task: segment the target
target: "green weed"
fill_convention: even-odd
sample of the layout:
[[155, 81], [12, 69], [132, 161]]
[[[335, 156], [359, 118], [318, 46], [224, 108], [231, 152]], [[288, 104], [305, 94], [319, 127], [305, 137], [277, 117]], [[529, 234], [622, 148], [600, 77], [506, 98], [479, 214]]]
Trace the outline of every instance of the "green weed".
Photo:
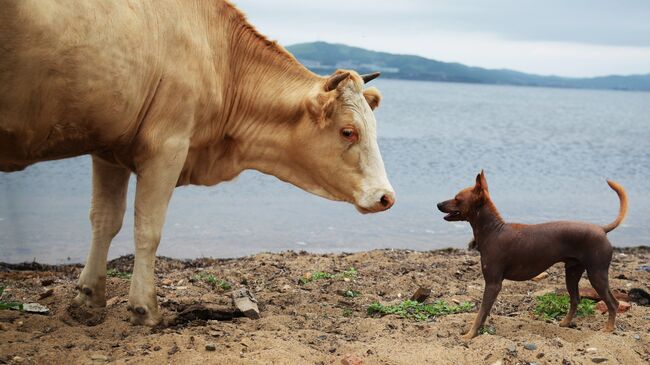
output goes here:
[[215, 286], [220, 288], [223, 290], [228, 290], [232, 288], [232, 285], [228, 282], [222, 279], [217, 279], [214, 275], [210, 274], [202, 273], [200, 273], [196, 275], [195, 274], [194, 279], [198, 281], [202, 281], [207, 283], [215, 287]]
[[410, 300], [406, 300], [396, 305], [384, 305], [377, 302], [371, 304], [367, 309], [368, 315], [380, 315], [395, 314], [405, 318], [413, 319], [419, 321], [426, 320], [438, 316], [451, 314], [471, 311], [474, 306], [472, 302], [464, 302], [458, 305], [452, 305], [440, 300], [430, 304], [425, 304]]
[[[537, 297], [536, 300], [537, 304], [534, 310], [535, 315], [544, 319], [558, 319], [567, 314], [570, 306], [569, 295], [558, 295], [554, 293], [549, 293]], [[594, 314], [595, 301], [588, 299], [582, 299], [578, 305], [576, 316], [585, 316]]]
[[106, 273], [108, 277], [117, 277], [123, 279], [130, 280], [132, 276], [132, 273], [128, 272], [122, 272], [116, 269], [112, 268], [107, 270], [107, 273]]
[[[9, 309], [19, 310], [22, 311], [23, 309], [23, 304], [18, 302], [9, 302], [2, 300], [0, 300], [0, 310]], [[0, 287], [0, 298], [1, 298], [4, 291], [5, 287]]]

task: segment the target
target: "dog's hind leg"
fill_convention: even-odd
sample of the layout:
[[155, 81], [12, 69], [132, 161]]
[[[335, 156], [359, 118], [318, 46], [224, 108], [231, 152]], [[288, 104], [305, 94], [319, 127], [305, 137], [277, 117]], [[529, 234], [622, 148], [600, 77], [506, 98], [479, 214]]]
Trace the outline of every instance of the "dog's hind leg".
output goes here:
[[615, 320], [618, 307], [618, 302], [610, 291], [608, 281], [608, 268], [600, 269], [596, 270], [587, 268], [588, 277], [593, 287], [597, 292], [599, 296], [605, 303], [608, 309], [608, 320], [603, 330], [606, 332], [613, 332], [615, 328]]
[[463, 339], [468, 340], [472, 338], [477, 336], [480, 328], [484, 323], [501, 289], [502, 285], [501, 279], [500, 281], [494, 282], [487, 282], [485, 288], [484, 292], [483, 297], [479, 311], [471, 328], [468, 333], [463, 336], [462, 335]]
[[579, 280], [586, 269], [580, 264], [567, 262], [565, 265], [565, 276], [567, 290], [570, 297], [570, 307], [569, 311], [563, 320], [558, 324], [562, 327], [569, 327], [577, 310], [577, 309], [580, 298], [579, 295]]

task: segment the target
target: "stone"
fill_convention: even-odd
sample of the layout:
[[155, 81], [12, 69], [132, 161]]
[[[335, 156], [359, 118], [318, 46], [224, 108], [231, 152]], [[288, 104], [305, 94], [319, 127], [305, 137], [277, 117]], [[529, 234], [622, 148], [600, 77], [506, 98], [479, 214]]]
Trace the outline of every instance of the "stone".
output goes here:
[[503, 365], [503, 361], [500, 359], [491, 364], [492, 365]]
[[537, 349], [537, 346], [533, 343], [526, 343], [525, 345], [524, 343], [524, 348], [527, 350], [533, 351]]
[[419, 287], [411, 297], [410, 300], [419, 302], [421, 303], [425, 301], [431, 294], [431, 288]]
[[12, 360], [16, 363], [23, 363], [25, 359], [19, 356], [14, 356]]
[[54, 291], [54, 289], [50, 288], [46, 290], [39, 295], [39, 299], [44, 299], [53, 295]]
[[171, 279], [167, 278], [166, 278], [161, 281], [161, 283], [162, 285], [166, 286], [170, 286], [174, 283], [173, 282]]
[[608, 361], [608, 359], [603, 357], [593, 357], [595, 358], [591, 358], [591, 361], [595, 363], [602, 363]]
[[55, 279], [53, 278], [45, 278], [41, 280], [41, 285], [44, 286], [48, 286], [54, 283], [55, 281]]
[[49, 313], [49, 308], [38, 303], [25, 303], [27, 304], [23, 304], [23, 311], [29, 313], [41, 314], [45, 315]]
[[95, 354], [91, 355], [91, 360], [95, 361], [96, 362], [108, 362], [109, 360], [109, 359], [106, 355], [98, 354]]
[[209, 343], [205, 345], [205, 349], [208, 351], [215, 351], [216, 349], [216, 345], [213, 343]]
[[644, 290], [639, 288], [633, 288], [628, 291], [630, 301], [631, 301], [643, 306], [647, 306], [650, 305], [650, 294]]
[[362, 365], [364, 364], [362, 359], [361, 359], [355, 355], [348, 354], [350, 355], [345, 355], [341, 360], [341, 364], [344, 365]]
[[253, 319], [259, 319], [260, 317], [259, 309], [257, 303], [257, 301], [249, 290], [245, 288], [241, 288], [233, 291], [232, 296], [234, 305], [247, 317]]
[[585, 351], [588, 353], [595, 353], [597, 352], [597, 348], [593, 347], [589, 347], [591, 348], [587, 348]]
[[641, 338], [639, 334], [636, 334], [633, 336], [635, 340], [639, 341]]
[[[631, 305], [627, 302], [621, 300], [620, 302], [619, 300], [619, 305], [617, 311], [617, 313], [622, 313], [628, 311]], [[596, 307], [601, 313], [602, 314], [607, 313], [608, 310], [606, 305], [603, 301], [599, 301], [596, 305]]]
[[543, 272], [531, 279], [532, 280], [536, 282], [538, 282], [545, 279], [549, 277], [549, 276], [548, 272], [545, 271]]
[[508, 352], [509, 353], [513, 354], [517, 352], [517, 349], [515, 344], [511, 344], [507, 346], [506, 349]]

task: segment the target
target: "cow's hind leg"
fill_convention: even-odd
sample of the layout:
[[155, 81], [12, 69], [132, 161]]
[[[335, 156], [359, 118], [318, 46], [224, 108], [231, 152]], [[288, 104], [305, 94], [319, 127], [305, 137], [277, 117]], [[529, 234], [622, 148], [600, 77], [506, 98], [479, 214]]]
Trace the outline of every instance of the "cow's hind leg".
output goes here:
[[77, 305], [84, 305], [88, 307], [102, 307], [106, 305], [105, 293], [106, 271], [106, 263], [108, 251], [111, 241], [121, 228], [126, 204], [126, 196], [130, 171], [125, 168], [111, 165], [93, 156], [93, 188], [92, 203], [90, 211], [90, 219], [92, 226], [92, 242], [85, 266], [80, 276], [78, 283], [79, 294], [72, 302]]
[[159, 148], [154, 156], [149, 157], [139, 163], [136, 167], [137, 180], [135, 204], [135, 260], [129, 295], [129, 309], [131, 313], [131, 323], [136, 324], [142, 324], [152, 326], [159, 324], [162, 318], [159, 313], [157, 304], [154, 274], [156, 252], [159, 242], [169, 200], [176, 185], [187, 154], [187, 143], [169, 142]]

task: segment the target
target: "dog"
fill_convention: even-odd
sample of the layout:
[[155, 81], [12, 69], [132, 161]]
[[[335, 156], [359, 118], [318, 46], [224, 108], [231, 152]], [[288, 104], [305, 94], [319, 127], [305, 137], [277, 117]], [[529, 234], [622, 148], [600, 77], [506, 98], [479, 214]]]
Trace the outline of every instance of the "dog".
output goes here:
[[618, 195], [620, 202], [619, 214], [614, 222], [602, 227], [594, 224], [579, 222], [564, 221], [530, 225], [510, 223], [505, 223], [490, 198], [485, 174], [482, 170], [477, 176], [475, 185], [462, 190], [452, 199], [437, 204], [439, 211], [448, 214], [443, 218], [448, 221], [468, 221], [472, 227], [474, 238], [473, 242], [481, 255], [481, 268], [485, 283], [483, 298], [479, 311], [471, 328], [462, 338], [468, 340], [476, 336], [484, 323], [501, 288], [503, 279], [522, 281], [528, 280], [538, 275], [557, 262], [565, 262], [566, 284], [570, 299], [570, 310], [560, 323], [561, 328], [570, 325], [576, 312], [579, 299], [578, 283], [586, 269], [590, 283], [604, 301], [608, 310], [608, 319], [602, 331], [611, 332], [615, 329], [615, 319], [618, 307], [618, 302], [609, 290], [608, 272], [612, 256], [613, 248], [606, 235], [622, 222], [627, 212], [627, 198], [623, 187], [612, 181], [606, 181]]

